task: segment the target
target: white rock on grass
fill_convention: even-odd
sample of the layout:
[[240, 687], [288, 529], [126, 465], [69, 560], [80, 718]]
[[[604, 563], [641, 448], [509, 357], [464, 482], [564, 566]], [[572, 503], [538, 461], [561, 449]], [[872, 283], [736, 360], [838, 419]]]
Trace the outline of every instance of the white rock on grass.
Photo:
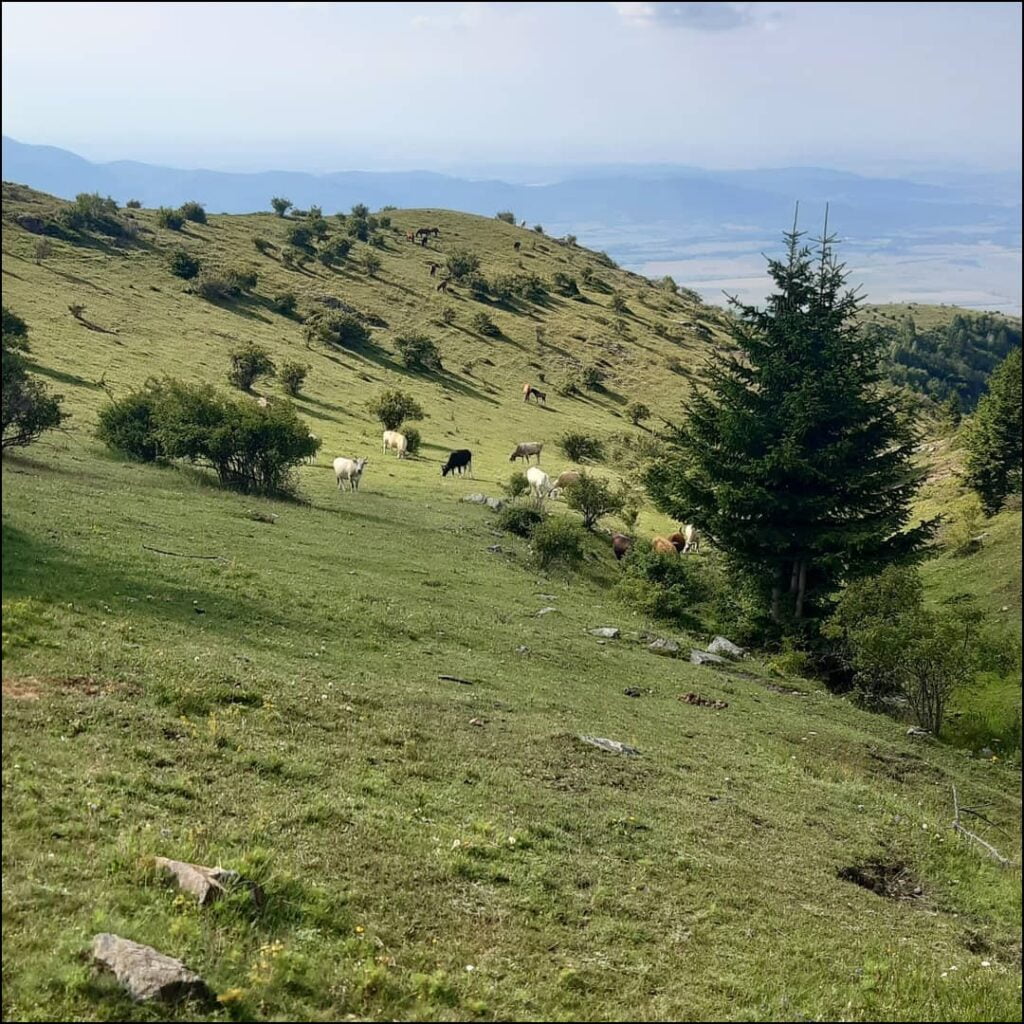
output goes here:
[[590, 635], [606, 639], [617, 639], [620, 635], [620, 630], [615, 627], [599, 627], [588, 630]]
[[607, 738], [584, 735], [579, 735], [579, 740], [585, 743], [599, 748], [608, 752], [630, 756], [638, 756], [641, 752], [636, 748], [618, 741]]
[[111, 933], [100, 933], [93, 938], [92, 955], [96, 963], [114, 974], [117, 980], [136, 1002], [156, 1001], [175, 1002], [192, 999], [205, 1001], [210, 999], [211, 994], [204, 980], [197, 974], [186, 967], [180, 960], [164, 955], [151, 947], [128, 940]]
[[726, 664], [726, 659], [710, 652], [706, 651], [701, 651], [695, 649], [691, 651], [690, 662], [696, 665], [709, 665]]
[[[230, 888], [243, 882], [238, 872], [220, 867], [209, 867], [157, 856], [154, 862], [156, 867], [173, 876], [181, 889], [195, 896], [201, 906], [207, 905], [222, 895]], [[261, 902], [261, 893], [255, 883], [245, 882], [255, 902]]]
[[674, 641], [662, 638], [659, 638], [650, 643], [647, 649], [652, 653], [663, 656], [674, 657], [680, 653], [679, 645]]
[[737, 659], [744, 657], [745, 651], [721, 635], [717, 635], [707, 647], [708, 652], [721, 656]]

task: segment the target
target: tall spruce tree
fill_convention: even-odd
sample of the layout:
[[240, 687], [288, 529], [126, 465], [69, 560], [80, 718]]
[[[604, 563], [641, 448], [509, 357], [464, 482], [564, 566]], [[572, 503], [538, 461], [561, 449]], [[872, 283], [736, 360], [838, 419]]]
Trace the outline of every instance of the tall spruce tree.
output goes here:
[[1022, 462], [1022, 351], [1018, 349], [1009, 354], [991, 376], [987, 393], [980, 401], [976, 412], [966, 428], [967, 466], [966, 481], [979, 495], [988, 514], [996, 513], [1006, 496], [1019, 487]]
[[786, 258], [769, 261], [769, 273], [776, 287], [763, 309], [734, 300], [733, 352], [715, 352], [705, 370], [703, 382], [685, 406], [686, 422], [668, 431], [669, 455], [647, 473], [647, 486], [657, 506], [679, 520], [696, 524], [759, 589], [774, 622], [821, 614], [838, 583], [874, 570], [919, 548], [935, 528], [931, 522], [906, 530], [910, 501], [920, 477], [910, 465], [913, 434], [896, 393], [884, 387], [877, 338], [857, 329], [858, 295], [846, 288], [847, 272], [835, 255], [835, 238], [828, 235], [827, 226], [812, 252], [796, 227], [785, 235]]

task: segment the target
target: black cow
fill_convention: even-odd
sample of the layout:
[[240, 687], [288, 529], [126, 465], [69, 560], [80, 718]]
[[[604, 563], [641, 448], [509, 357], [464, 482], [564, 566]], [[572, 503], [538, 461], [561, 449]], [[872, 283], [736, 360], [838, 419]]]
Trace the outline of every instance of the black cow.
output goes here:
[[472, 478], [472, 451], [463, 449], [451, 452], [446, 463], [441, 468], [442, 477], [446, 477], [450, 473], [454, 474], [457, 470], [461, 476], [468, 467], [471, 476]]

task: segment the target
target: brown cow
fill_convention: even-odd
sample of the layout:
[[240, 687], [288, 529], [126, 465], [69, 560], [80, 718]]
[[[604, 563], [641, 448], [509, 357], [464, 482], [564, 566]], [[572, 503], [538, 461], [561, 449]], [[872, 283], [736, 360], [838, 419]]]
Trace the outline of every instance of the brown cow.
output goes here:
[[613, 542], [612, 546], [614, 555], [617, 561], [622, 559], [630, 550], [632, 546], [632, 540], [627, 536], [619, 533], [615, 533], [612, 538]]
[[678, 557], [678, 551], [672, 541], [664, 537], [655, 537], [652, 541], [652, 550], [658, 554], [668, 554]]
[[436, 288], [436, 292], [447, 293], [450, 279], [446, 278], [440, 281]]

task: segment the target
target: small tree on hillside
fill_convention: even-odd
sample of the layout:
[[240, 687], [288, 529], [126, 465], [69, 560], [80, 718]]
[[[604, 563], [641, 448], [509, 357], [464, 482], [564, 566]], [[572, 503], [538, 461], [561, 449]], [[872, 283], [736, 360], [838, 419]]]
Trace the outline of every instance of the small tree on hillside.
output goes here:
[[626, 411], [631, 423], [636, 426], [640, 426], [642, 422], [650, 418], [651, 412], [649, 408], [643, 402], [633, 402], [628, 406]]
[[344, 262], [348, 257], [352, 247], [352, 242], [349, 238], [335, 237], [327, 242], [318, 252], [318, 258], [323, 265], [331, 267]]
[[200, 260], [183, 249], [179, 249], [172, 254], [169, 263], [171, 273], [180, 278], [190, 280], [196, 277], [202, 268]]
[[27, 446], [37, 440], [45, 431], [57, 428], [67, 416], [61, 409], [62, 395], [51, 395], [37, 378], [29, 375], [25, 354], [29, 351], [28, 328], [24, 321], [5, 306], [2, 311], [2, 366], [0, 370], [0, 382], [2, 386], [2, 449]]
[[1008, 355], [992, 375], [987, 394], [980, 400], [976, 412], [966, 427], [967, 469], [966, 477], [968, 485], [978, 493], [988, 514], [997, 512], [1005, 497], [1021, 487], [1022, 451], [1022, 351], [1018, 349]]
[[271, 199], [271, 206], [276, 215], [283, 218], [287, 212], [293, 205], [291, 201], [282, 197], [275, 197]]
[[185, 219], [180, 211], [165, 207], [160, 207], [157, 211], [157, 220], [158, 226], [179, 232], [184, 225]]
[[363, 251], [360, 261], [363, 269], [368, 276], [375, 277], [382, 268], [383, 263], [380, 257], [375, 254], [372, 250], [368, 249]]
[[278, 372], [278, 379], [284, 391], [291, 396], [295, 397], [299, 395], [302, 389], [310, 368], [310, 366], [293, 361], [289, 361], [282, 364]]
[[441, 357], [437, 345], [428, 337], [421, 333], [412, 333], [397, 337], [395, 344], [404, 364], [408, 369], [415, 370], [440, 371], [442, 367]]
[[715, 352], [706, 370], [705, 386], [688, 401], [686, 423], [668, 432], [669, 450], [647, 473], [647, 485], [657, 506], [678, 521], [696, 524], [762, 594], [774, 622], [821, 612], [842, 580], [871, 572], [918, 549], [934, 531], [934, 522], [905, 529], [919, 477], [910, 464], [914, 437], [896, 395], [884, 387], [877, 345], [858, 328], [858, 296], [843, 289], [848, 275], [835, 256], [833, 239], [824, 234], [813, 256], [795, 229], [786, 235], [787, 255], [768, 264], [776, 289], [763, 309], [733, 301], [737, 312], [730, 323], [736, 349]]
[[457, 282], [467, 278], [476, 273], [480, 266], [480, 258], [466, 248], [454, 249], [446, 258], [446, 268], [450, 277]]
[[516, 222], [515, 214], [511, 211], [501, 211], [496, 214], [496, 219], [514, 226]]
[[424, 418], [423, 410], [417, 401], [411, 396], [397, 389], [391, 389], [383, 392], [368, 403], [368, 410], [372, 415], [376, 416], [384, 428], [388, 430], [396, 430], [405, 422], [418, 421]]
[[327, 345], [350, 349], [359, 348], [369, 343], [371, 337], [369, 329], [361, 319], [354, 314], [337, 310], [326, 309], [317, 311], [308, 315], [304, 323], [304, 331], [308, 345], [317, 342]]
[[622, 494], [615, 492], [606, 480], [593, 477], [586, 473], [581, 473], [579, 480], [566, 488], [566, 501], [569, 507], [581, 513], [584, 527], [591, 531], [602, 517], [620, 512], [624, 504]]
[[250, 391], [254, 383], [260, 378], [273, 375], [276, 368], [268, 352], [260, 346], [250, 343], [233, 350], [230, 355], [230, 369], [228, 375], [230, 382], [244, 391]]
[[204, 207], [199, 203], [194, 201], [190, 201], [185, 203], [179, 208], [179, 212], [185, 220], [202, 224], [207, 224], [207, 216]]

